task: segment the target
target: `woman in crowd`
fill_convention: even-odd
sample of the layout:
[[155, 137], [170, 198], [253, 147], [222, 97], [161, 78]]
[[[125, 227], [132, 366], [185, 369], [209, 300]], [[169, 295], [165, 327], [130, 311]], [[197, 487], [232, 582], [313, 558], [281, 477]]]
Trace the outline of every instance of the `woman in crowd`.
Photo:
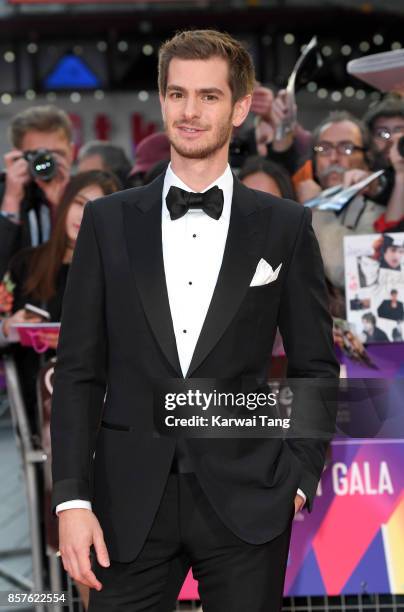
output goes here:
[[[72, 257], [86, 202], [114, 192], [118, 190], [117, 178], [105, 171], [90, 171], [79, 174], [69, 181], [58, 209], [56, 222], [50, 240], [37, 247], [24, 249], [14, 256], [0, 286], [0, 346], [9, 346], [14, 355], [18, 371], [27, 412], [34, 432], [36, 428], [36, 379], [40, 365], [39, 355], [32, 349], [10, 341], [11, 325], [19, 323], [30, 323], [44, 322], [39, 317], [33, 316], [24, 309], [26, 302], [49, 312], [51, 322], [60, 322], [63, 296], [68, 272]], [[52, 350], [56, 348], [57, 336], [51, 335], [41, 339], [46, 341]], [[52, 357], [52, 352], [48, 351], [45, 357]]]
[[276, 163], [258, 156], [254, 156], [247, 159], [240, 171], [238, 176], [241, 181], [248, 187], [269, 193], [276, 196], [295, 200], [296, 196], [290, 176], [286, 169]]

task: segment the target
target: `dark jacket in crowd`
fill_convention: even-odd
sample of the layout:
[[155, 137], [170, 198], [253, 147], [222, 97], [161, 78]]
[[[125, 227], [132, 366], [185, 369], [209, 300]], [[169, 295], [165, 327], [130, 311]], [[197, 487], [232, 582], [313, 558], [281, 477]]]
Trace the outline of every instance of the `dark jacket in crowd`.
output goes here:
[[[36, 246], [46, 241], [49, 237], [50, 227], [52, 223], [52, 207], [49, 207], [40, 189], [33, 182], [26, 188], [26, 194], [21, 205], [20, 218], [20, 222], [16, 223], [0, 214], [0, 277], [1, 279], [8, 268], [12, 256], [24, 248], [32, 246]], [[3, 199], [5, 186], [4, 181], [0, 183], [0, 203]]]

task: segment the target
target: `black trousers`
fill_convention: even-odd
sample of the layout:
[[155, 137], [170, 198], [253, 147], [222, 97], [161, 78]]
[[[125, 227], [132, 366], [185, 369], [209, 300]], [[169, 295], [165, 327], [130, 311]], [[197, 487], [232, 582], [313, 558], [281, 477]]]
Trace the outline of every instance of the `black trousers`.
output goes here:
[[91, 590], [89, 612], [172, 612], [175, 607], [176, 599], [188, 570], [192, 566], [194, 578], [199, 581], [199, 592], [204, 612], [277, 612], [281, 610], [284, 581], [294, 509], [291, 499], [290, 518], [287, 529], [273, 540], [261, 545], [248, 544], [237, 537], [222, 522], [212, 507], [193, 473], [185, 474], [170, 474], [157, 514], [144, 546], [136, 559], [128, 563], [111, 562], [110, 568], [103, 568], [93, 559], [93, 570], [103, 585], [102, 591]]

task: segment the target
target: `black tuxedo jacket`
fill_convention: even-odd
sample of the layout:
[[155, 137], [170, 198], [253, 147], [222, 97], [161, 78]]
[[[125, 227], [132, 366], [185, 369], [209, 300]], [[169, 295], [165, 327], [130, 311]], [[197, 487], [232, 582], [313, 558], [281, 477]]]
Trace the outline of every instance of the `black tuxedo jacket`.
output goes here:
[[[163, 175], [149, 185], [110, 195], [86, 206], [65, 293], [54, 387], [51, 428], [53, 461], [53, 505], [76, 498], [91, 500], [112, 559], [125, 562], [134, 559], [143, 545], [161, 499], [175, 449], [175, 440], [152, 435], [152, 379], [182, 378], [171, 317], [164, 272], [161, 233], [161, 215]], [[310, 212], [298, 204], [246, 188], [235, 178], [230, 224], [221, 270], [187, 376], [201, 378], [266, 377], [275, 333], [279, 325], [288, 357], [290, 377], [338, 377], [339, 368], [334, 353], [321, 256], [310, 222]], [[297, 488], [302, 487], [311, 506], [323, 467], [326, 447], [323, 442], [264, 439], [188, 439], [186, 443], [198, 480], [223, 522], [241, 539], [256, 544], [271, 540], [286, 528]], [[263, 258], [275, 268], [283, 263], [278, 279], [265, 286], [249, 287], [259, 259]], [[101, 421], [132, 427], [128, 432], [103, 427]]]

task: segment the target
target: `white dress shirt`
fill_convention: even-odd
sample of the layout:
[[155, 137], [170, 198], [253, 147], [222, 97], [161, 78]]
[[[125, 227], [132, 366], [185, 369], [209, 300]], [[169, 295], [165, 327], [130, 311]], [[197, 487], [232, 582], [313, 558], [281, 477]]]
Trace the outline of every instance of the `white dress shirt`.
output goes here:
[[169, 303], [181, 369], [185, 377], [210, 304], [221, 266], [228, 232], [233, 191], [233, 176], [229, 166], [221, 176], [204, 190], [205, 191], [216, 185], [223, 191], [224, 201], [222, 215], [217, 221], [200, 209], [191, 209], [179, 219], [172, 221], [165, 200], [171, 185], [189, 191], [193, 191], [175, 175], [170, 165], [166, 172], [163, 189], [162, 216], [162, 236], [163, 258]]
[[[229, 225], [233, 191], [233, 177], [229, 164], [221, 176], [206, 188], [204, 192], [216, 185], [222, 190], [224, 199], [222, 215], [218, 220], [213, 219], [202, 210], [191, 209], [179, 219], [172, 221], [166, 205], [166, 197], [171, 186], [175, 186], [188, 191], [194, 191], [179, 178], [173, 171], [170, 164], [166, 172], [162, 194], [162, 244], [165, 275], [170, 308], [180, 365], [184, 377], [186, 376], [212, 297], [222, 263]], [[65, 502], [57, 506], [56, 512], [73, 507], [91, 508], [90, 502], [82, 501], [80, 506], [75, 505], [81, 500], [74, 500], [75, 506], [70, 505], [74, 502]], [[298, 489], [299, 494], [306, 500], [305, 495]]]

